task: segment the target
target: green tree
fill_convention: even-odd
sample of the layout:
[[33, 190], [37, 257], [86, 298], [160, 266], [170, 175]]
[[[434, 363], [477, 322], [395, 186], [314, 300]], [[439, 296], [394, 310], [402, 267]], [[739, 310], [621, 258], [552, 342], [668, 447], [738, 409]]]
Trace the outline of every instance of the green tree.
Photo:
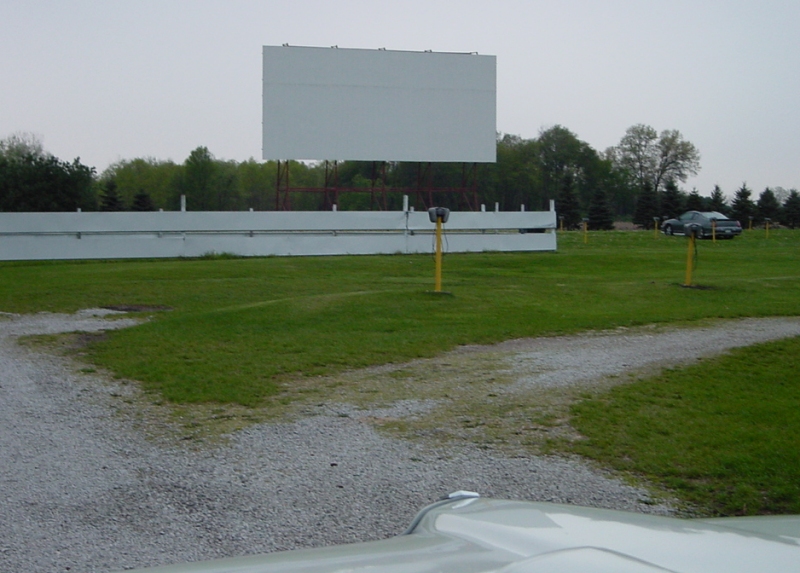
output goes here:
[[239, 192], [245, 203], [246, 207], [259, 211], [275, 209], [275, 193], [277, 173], [277, 163], [273, 161], [260, 163], [252, 158], [239, 164], [237, 170], [237, 179], [239, 183]]
[[84, 210], [95, 210], [97, 206], [97, 198], [95, 188], [95, 170], [80, 163], [80, 159], [76, 158], [72, 163], [62, 161], [45, 151], [40, 138], [32, 133], [19, 132], [0, 140], [0, 211], [68, 211], [80, 208]]
[[598, 165], [600, 173], [599, 179], [603, 182], [602, 184], [607, 191], [610, 204], [617, 215], [623, 217], [631, 217], [635, 211], [636, 202], [640, 189], [631, 186], [627, 178], [625, 173], [615, 168], [611, 160], [605, 156]]
[[771, 188], [778, 202], [782, 205], [789, 196], [790, 191], [780, 186], [776, 186]]
[[[563, 186], [564, 179], [568, 178], [574, 184], [578, 183], [583, 176], [584, 167], [584, 156], [586, 144], [582, 142], [571, 131], [559, 125], [545, 130], [541, 130], [535, 147], [536, 151], [536, 158], [541, 175], [542, 191], [542, 206], [551, 199], [555, 199]], [[535, 204], [533, 208], [539, 208]]]
[[661, 215], [670, 218], [678, 217], [684, 210], [684, 199], [674, 180], [671, 179], [666, 182], [660, 201], [660, 207]]
[[94, 189], [94, 169], [81, 164], [78, 157], [71, 163], [60, 160], [52, 155], [13, 157], [0, 156], [0, 211], [31, 212], [44, 212], [73, 211], [79, 208], [86, 210], [96, 210], [97, 202]]
[[484, 185], [481, 191], [481, 199], [485, 202], [491, 203], [498, 202], [503, 210], [510, 210], [524, 204], [535, 210], [544, 202], [541, 181], [541, 174], [538, 168], [536, 141], [530, 140], [525, 140], [516, 135], [505, 134], [497, 141], [497, 163], [489, 167], [491, 175], [484, 179]]
[[780, 218], [781, 212], [781, 205], [774, 193], [768, 186], [760, 195], [757, 202], [756, 216], [758, 221], [762, 222], [768, 219], [776, 223]]
[[731, 217], [741, 223], [743, 227], [748, 226], [751, 217], [755, 217], [756, 213], [756, 205], [750, 198], [752, 192], [744, 182], [741, 187], [736, 192], [731, 207]]
[[145, 190], [140, 190], [136, 195], [131, 206], [131, 210], [140, 212], [155, 211], [155, 206], [149, 194]]
[[654, 185], [654, 175], [657, 166], [656, 161], [657, 152], [656, 145], [658, 137], [657, 131], [652, 127], [642, 124], [638, 124], [628, 128], [618, 145], [607, 150], [607, 154], [611, 159], [617, 169], [624, 173], [629, 180], [631, 187], [640, 190], [644, 190], [646, 184]]
[[104, 182], [102, 192], [100, 197], [101, 205], [101, 211], [109, 211], [107, 212], [121, 211], [125, 210], [124, 205], [118, 194], [116, 181], [114, 179], [110, 179]]
[[167, 210], [177, 210], [180, 204], [181, 184], [184, 169], [182, 165], [178, 165], [171, 161], [163, 161], [152, 158], [136, 158], [129, 160], [123, 160], [110, 165], [100, 176], [101, 186], [105, 185], [107, 181], [113, 179], [117, 185], [117, 192], [123, 204], [128, 205], [132, 204], [136, 195], [144, 188], [153, 201], [155, 207]]
[[41, 139], [37, 135], [27, 132], [16, 132], [0, 141], [0, 155], [10, 160], [16, 160], [21, 161], [28, 157], [43, 158], [50, 156], [44, 149]]
[[[310, 165], [295, 161], [289, 161], [288, 164], [282, 164], [281, 169], [288, 169], [290, 187], [294, 189], [321, 189], [324, 185], [324, 164]], [[290, 192], [287, 200], [285, 189], [281, 188], [278, 200], [272, 208], [311, 211], [325, 209], [323, 193], [302, 192], [300, 191]], [[273, 179], [272, 190], [276, 189], [275, 184], [276, 179]], [[273, 163], [276, 175], [278, 165]]]
[[[338, 182], [337, 188], [341, 190], [337, 198], [332, 196], [333, 189], [329, 189], [327, 201], [331, 204], [338, 200], [338, 210], [371, 210], [384, 208], [384, 191], [391, 187], [393, 180], [397, 181], [397, 164], [372, 161], [346, 161], [339, 163], [336, 178]], [[460, 164], [438, 164], [436, 169], [431, 172], [431, 185], [435, 187], [457, 187], [462, 184], [454, 172], [460, 168]], [[458, 202], [445, 203], [453, 197], [439, 197], [437, 201], [442, 201], [441, 206], [457, 208]], [[408, 170], [404, 170], [403, 176], [411, 176], [411, 164], [408, 164]], [[391, 192], [386, 198], [386, 208], [391, 210], [390, 201]], [[328, 180], [333, 183], [330, 170], [328, 165]], [[423, 204], [414, 206], [422, 208]], [[399, 202], [395, 206], [402, 206]]]
[[706, 211], [705, 201], [696, 188], [693, 188], [692, 192], [687, 196], [685, 207], [687, 211]]
[[338, 199], [338, 209], [344, 211], [363, 211], [370, 210], [374, 207], [372, 198], [374, 186], [371, 172], [369, 178], [359, 173], [354, 176], [350, 182], [350, 189], [358, 189], [363, 191], [359, 192], [353, 191], [340, 195]]
[[569, 229], [577, 227], [581, 221], [580, 207], [577, 196], [574, 190], [572, 178], [569, 176], [565, 176], [562, 182], [562, 186], [556, 201], [556, 211], [559, 217], [563, 219], [563, 223], [565, 228]]
[[731, 213], [726, 198], [719, 185], [715, 185], [710, 197], [708, 206], [711, 211], [722, 213], [727, 216]]
[[[541, 198], [540, 207], [533, 203], [534, 208], [547, 208], [550, 199], [556, 199], [563, 187], [565, 179], [569, 181], [577, 195], [580, 203], [585, 206], [591, 203], [595, 190], [599, 187], [604, 189], [611, 204], [612, 197], [608, 195], [617, 195], [619, 190], [618, 181], [612, 172], [611, 162], [601, 158], [589, 144], [579, 139], [574, 133], [560, 125], [541, 131], [535, 143], [535, 157], [541, 183]], [[623, 203], [615, 200], [614, 205]]]
[[781, 217], [781, 223], [793, 229], [800, 227], [800, 195], [796, 189], [789, 190], [788, 196], [783, 204], [783, 207]]
[[610, 208], [605, 191], [599, 186], [593, 195], [588, 214], [588, 224], [590, 229], [595, 230], [610, 230], [614, 228], [613, 221], [613, 214]]
[[633, 223], [647, 229], [652, 229], [654, 225], [654, 218], [661, 218], [658, 194], [649, 181], [645, 181], [644, 186], [637, 200], [636, 207], [633, 218]]
[[696, 147], [690, 142], [685, 140], [679, 130], [666, 130], [661, 132], [657, 146], [658, 158], [655, 185], [656, 189], [670, 181], [678, 181], [685, 182], [690, 175], [697, 175], [700, 169], [700, 154]]
[[198, 211], [216, 211], [217, 195], [214, 187], [218, 172], [217, 163], [207, 147], [202, 146], [193, 150], [185, 161], [182, 184], [181, 188], [186, 197], [187, 209]]
[[209, 210], [221, 211], [243, 210], [245, 206], [244, 198], [239, 193], [240, 188], [239, 186], [237, 164], [233, 161], [217, 161], [216, 172], [216, 176], [211, 184], [214, 191], [214, 198]]
[[660, 135], [652, 127], [642, 124], [638, 124], [629, 128], [617, 146], [610, 149], [608, 154], [618, 169], [627, 174], [633, 187], [643, 189], [646, 182], [650, 183], [656, 192], [660, 191], [668, 180], [685, 182], [690, 175], [696, 175], [700, 168], [700, 153], [692, 143], [685, 140], [679, 130], [663, 130]]

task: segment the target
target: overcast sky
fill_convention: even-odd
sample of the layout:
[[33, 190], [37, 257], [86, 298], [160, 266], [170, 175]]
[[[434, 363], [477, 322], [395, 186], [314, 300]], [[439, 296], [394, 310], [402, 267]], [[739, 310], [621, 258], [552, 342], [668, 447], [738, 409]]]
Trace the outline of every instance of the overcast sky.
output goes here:
[[729, 197], [744, 182], [758, 194], [766, 187], [800, 188], [800, 1], [796, 0], [512, 0], [292, 1], [252, 0], [1, 0], [0, 11], [0, 139], [20, 130], [40, 135], [47, 150], [66, 161], [77, 157], [100, 172], [112, 162], [144, 156], [183, 162], [193, 148], [206, 145], [217, 158], [241, 161], [261, 157], [261, 54], [263, 45], [337, 46], [349, 48], [475, 52], [497, 56], [497, 131], [533, 138], [543, 129], [560, 123], [599, 151], [618, 143], [627, 128], [641, 122], [658, 130], [677, 129], [700, 150], [702, 170], [683, 186], [708, 195], [717, 182]]

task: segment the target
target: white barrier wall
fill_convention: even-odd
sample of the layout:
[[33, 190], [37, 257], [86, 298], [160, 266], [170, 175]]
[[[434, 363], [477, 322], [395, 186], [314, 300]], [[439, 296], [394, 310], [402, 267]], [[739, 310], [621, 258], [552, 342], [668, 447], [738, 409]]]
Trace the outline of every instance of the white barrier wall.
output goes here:
[[[89, 259], [195, 257], [211, 253], [228, 253], [245, 256], [266, 256], [423, 253], [432, 252], [435, 224], [430, 222], [427, 212], [400, 211], [394, 212], [363, 211], [301, 212], [120, 212], [0, 213], [0, 260]], [[448, 223], [444, 225], [445, 249], [449, 252], [516, 251], [547, 251], [556, 249], [556, 214], [553, 210], [545, 212], [451, 212]]]

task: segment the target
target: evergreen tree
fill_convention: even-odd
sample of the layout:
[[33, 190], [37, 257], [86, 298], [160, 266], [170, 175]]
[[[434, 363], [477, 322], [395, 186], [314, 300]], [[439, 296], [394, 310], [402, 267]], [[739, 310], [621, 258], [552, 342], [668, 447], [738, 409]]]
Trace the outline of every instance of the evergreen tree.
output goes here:
[[793, 229], [800, 227], [800, 195], [797, 190], [792, 189], [784, 203], [781, 216], [781, 223]]
[[725, 197], [719, 185], [715, 185], [714, 190], [712, 191], [708, 207], [712, 211], [718, 212], [723, 214], [728, 215], [730, 210]]
[[116, 211], [125, 211], [124, 206], [118, 192], [116, 180], [110, 179], [104, 184], [101, 196], [101, 211], [113, 212]]
[[29, 154], [22, 157], [8, 156], [0, 153], [0, 211], [17, 212], [46, 212], [73, 211], [77, 208], [84, 210], [97, 210], [97, 199], [94, 180], [95, 169], [81, 164], [78, 157], [70, 164], [51, 155], [36, 156]]
[[761, 193], [757, 202], [757, 217], [760, 222], [770, 219], [771, 221], [776, 222], [780, 219], [781, 206], [774, 193], [770, 188], [765, 188], [765, 190]]
[[556, 202], [556, 211], [559, 217], [563, 217], [563, 221], [564, 227], [568, 229], [577, 227], [581, 221], [580, 208], [577, 195], [573, 186], [573, 177], [566, 175], [562, 183]]
[[752, 192], [744, 182], [742, 187], [736, 191], [731, 207], [731, 218], [738, 220], [744, 228], [749, 225], [750, 218], [756, 216], [756, 205], [750, 198]]
[[614, 228], [613, 221], [613, 214], [609, 205], [606, 193], [601, 187], [598, 187], [593, 195], [588, 214], [588, 225], [591, 230], [611, 230]]
[[634, 211], [633, 223], [647, 229], [653, 229], [654, 221], [654, 217], [660, 217], [659, 206], [659, 198], [653, 186], [648, 180], [644, 185], [637, 199], [635, 213]]
[[155, 207], [151, 197], [148, 193], [141, 189], [134, 198], [131, 209], [134, 211], [154, 211]]
[[675, 218], [684, 212], [684, 200], [674, 180], [671, 179], [666, 182], [664, 191], [661, 197], [661, 215], [662, 215], [668, 218]]
[[705, 203], [704, 199], [700, 195], [698, 190], [694, 188], [687, 198], [685, 208], [688, 211], [705, 211]]

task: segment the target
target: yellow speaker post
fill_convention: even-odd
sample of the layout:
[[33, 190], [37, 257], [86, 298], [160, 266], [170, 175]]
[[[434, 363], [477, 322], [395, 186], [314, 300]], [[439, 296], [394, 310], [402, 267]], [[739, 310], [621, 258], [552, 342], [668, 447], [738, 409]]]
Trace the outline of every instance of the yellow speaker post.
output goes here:
[[441, 292], [442, 280], [442, 216], [436, 216], [436, 241], [435, 264], [435, 292]]
[[687, 257], [687, 262], [686, 271], [685, 282], [684, 286], [688, 287], [692, 287], [692, 276], [693, 250], [694, 252], [696, 238], [695, 233], [689, 230], [689, 235]]

